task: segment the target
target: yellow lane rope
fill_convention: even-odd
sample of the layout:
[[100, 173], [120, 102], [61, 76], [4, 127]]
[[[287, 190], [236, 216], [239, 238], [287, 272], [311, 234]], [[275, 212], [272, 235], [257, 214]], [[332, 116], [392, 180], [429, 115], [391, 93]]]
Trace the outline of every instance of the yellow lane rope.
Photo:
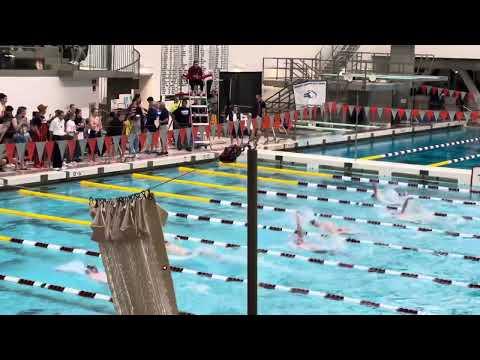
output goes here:
[[[331, 174], [316, 172], [288, 169], [282, 169], [270, 167], [262, 166], [257, 166], [258, 170], [260, 171], [274, 173], [279, 173], [291, 175], [303, 176], [316, 177], [329, 178], [333, 178], [333, 175]], [[225, 163], [219, 162], [219, 165], [224, 167], [242, 169], [247, 169], [247, 164], [243, 163]]]
[[[206, 170], [202, 169], [198, 169], [187, 167], [178, 167], [179, 172], [188, 172], [192, 171], [199, 174], [208, 176], [221, 177], [233, 178], [245, 180], [247, 179], [247, 176], [242, 174], [237, 174], [219, 171]], [[264, 177], [256, 177], [260, 181], [294, 186], [298, 185], [298, 181], [272, 178]]]
[[166, 181], [170, 181], [174, 183], [204, 187], [212, 188], [221, 190], [240, 191], [246, 191], [245, 187], [234, 186], [230, 185], [223, 185], [187, 180], [172, 180], [172, 178], [154, 175], [149, 175], [138, 173], [133, 173], [132, 176], [133, 178], [147, 180], [164, 182]]
[[[119, 186], [120, 185], [104, 184], [95, 182], [87, 181], [80, 181], [80, 185], [82, 186], [95, 188], [113, 190], [128, 192], [140, 192], [146, 190], [142, 188]], [[186, 195], [171, 193], [153, 191], [151, 192], [160, 197], [177, 199], [197, 202], [210, 203], [210, 199], [203, 197], [190, 195]]]
[[[66, 218], [55, 216], [27, 212], [10, 209], [0, 208], [0, 214], [15, 216], [24, 217], [35, 219], [62, 222], [71, 224], [82, 225], [90, 225], [91, 221]], [[87, 202], [88, 203], [88, 199], [85, 199]], [[64, 201], [68, 201], [65, 198]]]

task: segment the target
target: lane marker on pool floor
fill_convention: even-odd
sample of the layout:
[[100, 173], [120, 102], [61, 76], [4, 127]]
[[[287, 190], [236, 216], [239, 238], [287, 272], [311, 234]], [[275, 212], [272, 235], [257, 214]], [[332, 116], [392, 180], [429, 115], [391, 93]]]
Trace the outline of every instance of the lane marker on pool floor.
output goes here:
[[[480, 234], [463, 233], [454, 231], [437, 229], [433, 228], [396, 223], [392, 223], [353, 217], [337, 215], [326, 213], [314, 213], [315, 217], [327, 218], [379, 226], [391, 227], [395, 229], [407, 230], [411, 230], [419, 232], [432, 232], [455, 237], [462, 237], [480, 239]], [[223, 224], [242, 226], [247, 226], [247, 222], [217, 218], [206, 216], [200, 216], [191, 214], [170, 212], [166, 211], [171, 216], [180, 217], [184, 218]], [[38, 197], [51, 198], [56, 200], [78, 202], [82, 199], [84, 203], [88, 203], [89, 199], [76, 197], [69, 201], [70, 196], [60, 195], [53, 193], [46, 193], [21, 189], [23, 190], [18, 190], [19, 194]], [[130, 192], [136, 192], [143, 189], [137, 188], [125, 187], [116, 185], [104, 184], [87, 181], [80, 181], [81, 184], [89, 187], [107, 189]], [[209, 203], [222, 206], [228, 206], [242, 208], [247, 208], [247, 204], [214, 199], [202, 198], [202, 203]], [[296, 233], [296, 230], [277, 226], [258, 224], [257, 228], [267, 230], [291, 233]], [[267, 206], [259, 204], [257, 208], [263, 210], [281, 212], [296, 213], [298, 209], [292, 209]], [[199, 198], [182, 195], [184, 199]], [[0, 212], [6, 209], [0, 209]], [[304, 234], [309, 235], [306, 231]]]
[[[450, 187], [444, 186], [405, 182], [390, 180], [384, 180], [377, 177], [373, 178], [364, 178], [356, 176], [338, 175], [332, 174], [331, 180], [339, 180], [349, 182], [354, 182], [370, 184], [392, 185], [417, 189], [437, 190], [450, 192], [463, 193], [480, 193], [480, 190], [471, 190], [467, 188]], [[259, 166], [257, 170], [272, 173], [284, 173], [290, 175], [299, 175], [309, 177], [316, 176], [317, 172], [299, 170], [293, 170], [287, 169], [261, 166]], [[240, 169], [246, 169], [246, 163], [223, 163], [219, 162], [219, 166]], [[187, 167], [181, 167], [184, 169], [192, 169]], [[290, 172], [294, 171], [294, 173]]]
[[457, 163], [470, 160], [475, 159], [480, 157], [480, 154], [474, 154], [470, 155], [453, 159], [430, 164], [427, 166], [438, 167], [439, 167], [447, 165], [454, 163]]
[[[321, 297], [328, 300], [341, 301], [358, 305], [387, 310], [402, 314], [423, 315], [429, 315], [428, 313], [420, 310], [410, 308], [394, 306], [371, 301], [358, 299], [332, 293], [302, 288], [282, 286], [283, 285], [260, 282], [257, 287], [269, 290], [274, 290], [287, 292], [295, 294]], [[87, 298], [106, 301], [113, 302], [110, 296], [98, 293], [80, 290], [62, 286], [49, 284], [44, 282], [31, 280], [0, 274], [0, 280], [28, 286], [43, 288], [49, 290], [76, 295]], [[199, 271], [172, 265], [168, 269], [172, 272], [189, 274], [224, 282], [247, 283], [247, 280], [237, 277], [220, 275], [207, 272]]]
[[[282, 181], [280, 183], [284, 185], [318, 188], [320, 189], [337, 191], [358, 192], [372, 194], [375, 192], [371, 189], [365, 188], [359, 188], [340, 185], [331, 185], [316, 183], [294, 180], [287, 180], [271, 178], [264, 178], [258, 177], [258, 181], [270, 182], [271, 179], [273, 182]], [[178, 170], [184, 172], [195, 170], [194, 172], [202, 175], [218, 177], [229, 177], [242, 179], [246, 179], [248, 176], [241, 174], [234, 174], [226, 172], [207, 170], [190, 168], [188, 167], [179, 167]], [[480, 206], [480, 202], [478, 201], [461, 200], [455, 199], [443, 198], [425, 195], [408, 194], [408, 196], [414, 198], [414, 199], [439, 201], [465, 205]]]
[[[353, 264], [313, 257], [309, 257], [290, 252], [259, 248], [257, 253], [294, 260], [297, 260], [318, 265], [323, 265], [348, 269], [353, 269], [363, 271], [372, 274], [376, 274], [397, 276], [412, 280], [425, 280], [433, 282], [440, 285], [455, 286], [474, 289], [480, 289], [480, 284], [454, 280], [417, 273], [403, 271], [399, 271], [385, 268]], [[60, 252], [80, 254], [100, 258], [101, 254], [96, 251], [78, 248], [60, 246], [60, 245], [32, 241], [7, 237], [0, 234], [0, 240], [7, 241], [17, 244], [30, 246], [53, 250]], [[223, 248], [236, 249], [240, 248], [247, 249], [247, 246], [236, 244], [176, 234], [165, 233], [165, 236], [179, 240], [185, 241], [189, 241], [201, 244], [219, 247]]]
[[365, 160], [373, 160], [398, 156], [403, 155], [431, 150], [465, 144], [472, 143], [480, 141], [480, 137], [473, 138], [455, 141], [438, 144], [410, 149], [403, 150], [376, 155], [373, 155], [359, 158]]
[[[261, 195], [306, 200], [334, 203], [349, 206], [355, 206], [377, 208], [381, 209], [394, 210], [398, 211], [402, 206], [384, 205], [367, 202], [360, 202], [349, 200], [330, 198], [308, 195], [273, 191], [260, 189], [256, 192]], [[470, 221], [480, 221], [480, 217], [469, 216], [442, 212], [430, 212], [431, 216], [444, 217], [458, 217]], [[169, 181], [171, 178], [160, 176], [156, 176], [133, 173], [132, 176], [137, 179], [147, 180], [159, 182]], [[247, 191], [247, 187], [231, 186], [222, 186], [222, 190], [226, 190], [243, 192]], [[184, 184], [210, 188], [212, 184], [196, 181], [192, 181]], [[171, 181], [175, 183], [175, 180]]]

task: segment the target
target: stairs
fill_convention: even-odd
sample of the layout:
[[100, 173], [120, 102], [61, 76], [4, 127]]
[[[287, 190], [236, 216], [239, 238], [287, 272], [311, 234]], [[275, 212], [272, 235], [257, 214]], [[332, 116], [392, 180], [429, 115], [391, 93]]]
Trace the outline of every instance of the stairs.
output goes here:
[[[337, 74], [345, 67], [355, 53], [360, 47], [360, 45], [334, 45], [331, 50], [322, 60], [321, 50], [315, 58], [272, 58], [264, 59], [264, 76], [263, 85], [283, 87], [265, 100], [268, 112], [281, 112], [294, 109], [295, 103], [293, 89], [293, 85], [312, 80], [321, 80], [324, 73], [333, 73]], [[265, 67], [265, 60], [271, 60], [276, 61], [276, 67]], [[275, 70], [275, 76], [266, 76], [266, 70]]]

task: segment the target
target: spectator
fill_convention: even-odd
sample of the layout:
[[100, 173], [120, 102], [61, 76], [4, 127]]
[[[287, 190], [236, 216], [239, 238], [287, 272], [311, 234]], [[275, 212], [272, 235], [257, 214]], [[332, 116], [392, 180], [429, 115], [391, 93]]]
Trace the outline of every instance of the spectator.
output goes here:
[[[42, 104], [37, 107], [38, 112], [35, 112], [30, 124], [30, 129], [31, 133], [32, 141], [37, 142], [42, 142], [47, 140], [48, 132], [48, 128], [45, 117], [47, 106]], [[37, 168], [42, 168], [44, 164], [43, 161], [43, 157], [39, 159], [37, 152], [34, 152], [34, 166]]]
[[67, 121], [71, 119], [74, 119], [75, 117], [76, 108], [75, 104], [70, 104], [66, 114], [65, 115], [65, 121]]
[[28, 128], [26, 129], [29, 130], [29, 122], [27, 118], [27, 109], [25, 106], [21, 106], [17, 108], [17, 112], [15, 118], [13, 118], [12, 124], [15, 131], [18, 131], [20, 127], [24, 125]]
[[62, 110], [55, 110], [55, 116], [50, 123], [49, 127], [50, 137], [51, 135], [51, 140], [55, 141], [52, 159], [52, 166], [55, 170], [59, 170], [64, 167], [62, 161], [62, 157], [60, 153], [60, 149], [58, 145], [57, 141], [66, 139], [64, 113]]
[[[153, 98], [150, 97], [148, 100], [149, 100], [149, 107], [146, 118], [145, 127], [146, 131], [147, 131], [153, 135], [157, 130], [157, 126], [155, 124], [159, 114], [158, 107], [157, 103], [153, 102]], [[151, 145], [147, 145], [146, 150], [147, 153], [151, 151], [152, 151], [152, 145], [150, 144]]]
[[4, 116], [4, 114], [6, 106], [8, 99], [6, 94], [2, 93], [0, 93], [0, 118], [1, 120]]
[[161, 102], [159, 105], [158, 117], [159, 121], [160, 136], [160, 140], [162, 149], [160, 155], [168, 155], [168, 147], [167, 138], [169, 123], [169, 113], [165, 106], [165, 102]]
[[100, 118], [99, 112], [97, 108], [93, 108], [89, 120], [89, 129], [88, 138], [93, 138], [102, 136], [101, 135], [101, 131], [103, 130], [102, 121], [101, 116]]
[[[191, 112], [187, 105], [187, 100], [182, 100], [181, 106], [172, 113], [174, 120], [174, 129], [191, 128]], [[190, 142], [191, 136], [189, 140], [188, 137], [183, 145], [182, 140], [179, 135], [179, 139], [175, 139], [177, 145], [177, 149], [180, 150], [185, 147], [187, 151], [192, 151]]]
[[122, 130], [123, 124], [120, 118], [120, 116], [119, 112], [111, 112], [110, 115], [110, 119], [106, 130], [107, 132], [107, 136], [121, 136], [122, 134]]
[[75, 110], [74, 121], [76, 125], [77, 135], [77, 139], [80, 140], [84, 139], [85, 133], [85, 121], [82, 116], [82, 112], [81, 109], [77, 108]]
[[132, 102], [127, 109], [127, 116], [129, 119], [132, 115], [137, 117], [134, 119], [138, 120], [140, 127], [140, 131], [144, 131], [144, 111], [142, 107], [141, 106], [141, 99], [140, 94], [136, 94], [133, 99]]
[[252, 116], [252, 121], [255, 121], [256, 127], [255, 125], [254, 137], [257, 137], [258, 130], [261, 129], [262, 125], [262, 119], [263, 119], [266, 106], [265, 102], [263, 100], [261, 95], [257, 93], [256, 97], [256, 101], [253, 109]]
[[4, 115], [2, 119], [2, 124], [1, 122], [2, 127], [0, 130], [0, 143], [13, 143], [13, 138], [15, 133], [15, 129], [13, 125], [14, 120], [13, 111], [14, 110], [12, 106], [8, 105], [5, 108]]
[[[26, 143], [31, 141], [31, 138], [29, 132], [29, 127], [27, 123], [23, 122], [21, 122], [19, 126], [18, 126], [13, 139], [15, 143]], [[25, 162], [25, 158], [24, 156], [20, 159], [20, 163], [16, 163], [16, 169], [25, 170], [27, 170]]]
[[226, 115], [226, 118], [228, 122], [228, 128], [231, 129], [230, 132], [229, 137], [230, 135], [231, 144], [233, 144], [233, 139], [236, 139], [236, 144], [239, 145], [239, 138], [243, 141], [243, 136], [241, 132], [240, 126], [241, 114], [239, 111], [238, 106], [234, 106]]
[[198, 61], [194, 61], [193, 64], [188, 70], [186, 77], [189, 82], [189, 84], [191, 88], [191, 92], [194, 94], [198, 94], [196, 91], [196, 86], [200, 87], [200, 92], [203, 92], [204, 85], [203, 76], [203, 71], [201, 67], [199, 66]]
[[[133, 114], [131, 114], [124, 123], [124, 134], [128, 137], [129, 141], [129, 150], [130, 154], [134, 154], [136, 158], [138, 151], [139, 153], [139, 142], [138, 135], [135, 128], [135, 124], [137, 120], [137, 115]], [[131, 136], [134, 135], [136, 136]]]

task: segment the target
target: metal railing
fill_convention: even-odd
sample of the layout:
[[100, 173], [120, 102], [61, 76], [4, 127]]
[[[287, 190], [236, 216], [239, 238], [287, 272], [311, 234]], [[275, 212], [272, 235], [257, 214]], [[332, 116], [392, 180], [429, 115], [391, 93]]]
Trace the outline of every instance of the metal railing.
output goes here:
[[[138, 78], [140, 70], [140, 53], [135, 49], [133, 45], [89, 45], [87, 56], [76, 69], [90, 71], [109, 71], [130, 73], [134, 76]], [[6, 69], [26, 69], [26, 64], [21, 66], [15, 61], [20, 60], [32, 59], [30, 69], [43, 70], [45, 65], [49, 67], [56, 67], [62, 64], [68, 63], [71, 57], [65, 55], [63, 45], [41, 45], [35, 46], [13, 45], [0, 45], [1, 68]], [[42, 67], [38, 68], [35, 61], [39, 61]], [[47, 58], [50, 62], [45, 64]]]

